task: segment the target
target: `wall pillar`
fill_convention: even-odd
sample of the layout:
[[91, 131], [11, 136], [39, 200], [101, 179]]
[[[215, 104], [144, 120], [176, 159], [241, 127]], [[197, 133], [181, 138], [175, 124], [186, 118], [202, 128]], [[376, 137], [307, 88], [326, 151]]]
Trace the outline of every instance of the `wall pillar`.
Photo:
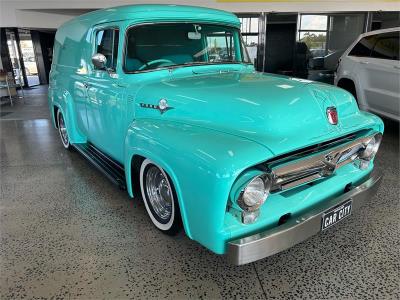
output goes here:
[[0, 69], [6, 70], [7, 72], [11, 72], [12, 70], [12, 65], [9, 53], [9, 49], [8, 49], [6, 33], [5, 28], [0, 28], [0, 48], [1, 64]]

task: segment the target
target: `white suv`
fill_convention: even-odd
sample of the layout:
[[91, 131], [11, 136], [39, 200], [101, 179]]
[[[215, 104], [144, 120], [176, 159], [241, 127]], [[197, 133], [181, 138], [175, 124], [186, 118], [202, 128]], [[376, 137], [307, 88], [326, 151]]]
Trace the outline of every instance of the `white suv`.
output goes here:
[[335, 76], [335, 85], [347, 90], [353, 94], [357, 101], [360, 109], [368, 110], [389, 118], [400, 121], [400, 73], [399, 50], [399, 39], [400, 27], [396, 28], [374, 31], [362, 34], [358, 38], [344, 53], [339, 60], [338, 67]]

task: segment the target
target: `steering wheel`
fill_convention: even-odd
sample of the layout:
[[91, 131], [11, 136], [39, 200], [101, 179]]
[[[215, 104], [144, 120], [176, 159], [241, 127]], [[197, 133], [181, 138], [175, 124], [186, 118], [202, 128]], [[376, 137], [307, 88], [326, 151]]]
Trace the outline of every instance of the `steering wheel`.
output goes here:
[[155, 59], [157, 60], [153, 60], [146, 63], [137, 70], [143, 70], [155, 64], [176, 64], [172, 61], [167, 59]]

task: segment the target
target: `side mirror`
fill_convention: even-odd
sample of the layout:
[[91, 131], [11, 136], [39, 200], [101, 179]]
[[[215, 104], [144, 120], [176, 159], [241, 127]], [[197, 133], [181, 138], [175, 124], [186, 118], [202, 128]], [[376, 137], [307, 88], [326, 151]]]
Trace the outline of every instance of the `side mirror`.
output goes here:
[[96, 69], [105, 70], [106, 68], [107, 59], [104, 55], [100, 53], [97, 53], [92, 56], [92, 62]]

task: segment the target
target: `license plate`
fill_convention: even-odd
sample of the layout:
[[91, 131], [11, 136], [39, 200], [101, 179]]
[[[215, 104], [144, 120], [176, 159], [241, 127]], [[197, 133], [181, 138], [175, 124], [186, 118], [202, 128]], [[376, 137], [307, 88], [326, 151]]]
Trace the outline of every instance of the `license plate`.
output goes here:
[[322, 219], [321, 229], [322, 231], [334, 225], [338, 222], [351, 215], [352, 207], [352, 200], [349, 200], [339, 205], [332, 209], [331, 209], [323, 214]]

